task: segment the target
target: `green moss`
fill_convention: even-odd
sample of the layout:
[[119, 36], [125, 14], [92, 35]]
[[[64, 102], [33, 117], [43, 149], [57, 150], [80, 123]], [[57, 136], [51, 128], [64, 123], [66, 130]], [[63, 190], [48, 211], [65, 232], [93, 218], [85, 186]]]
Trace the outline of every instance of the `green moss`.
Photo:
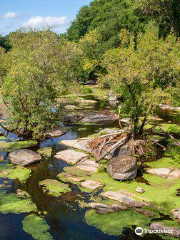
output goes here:
[[47, 179], [47, 180], [42, 181], [38, 184], [41, 186], [43, 186], [43, 191], [46, 192], [47, 190], [48, 195], [54, 196], [57, 197], [61, 196], [63, 193], [67, 193], [71, 191], [71, 189], [70, 189], [68, 184], [65, 184], [60, 182], [56, 180], [51, 179]]
[[48, 158], [51, 157], [52, 153], [52, 148], [50, 147], [45, 147], [38, 150], [38, 152], [39, 154]]
[[146, 216], [136, 212], [132, 210], [125, 211], [121, 211], [116, 213], [108, 214], [102, 215], [104, 214], [98, 214], [93, 210], [88, 210], [85, 215], [85, 219], [87, 223], [88, 224], [97, 228], [101, 230], [105, 233], [112, 235], [121, 235], [123, 231], [124, 228], [132, 228], [132, 226], [138, 226], [143, 228], [147, 228], [150, 223], [150, 218], [146, 217]]
[[0, 177], [2, 177], [10, 179], [17, 179], [21, 182], [23, 183], [27, 181], [31, 174], [31, 170], [30, 169], [19, 166], [18, 166], [14, 168], [13, 168], [11, 164], [4, 164], [0, 166], [0, 171], [5, 170], [7, 171], [8, 175], [2, 172], [0, 172]]
[[165, 131], [167, 131], [171, 133], [180, 134], [180, 125], [176, 124], [171, 124], [163, 123], [165, 124], [161, 124], [161, 128]]
[[23, 225], [23, 230], [27, 233], [31, 235], [34, 239], [39, 240], [51, 240], [53, 239], [50, 233], [49, 232], [50, 228], [46, 221], [42, 218], [38, 216], [33, 214], [26, 217], [25, 218], [22, 223]]
[[33, 140], [28, 140], [30, 141], [22, 141], [14, 142], [0, 141], [0, 151], [4, 151], [4, 150], [9, 152], [25, 148], [30, 148], [28, 147], [34, 146], [38, 144], [37, 141]]
[[32, 212], [37, 210], [36, 206], [32, 201], [30, 198], [25, 199], [21, 199], [19, 198], [14, 194], [13, 193], [7, 194], [4, 192], [0, 192], [0, 212], [4, 213], [2, 214], [12, 213], [17, 214], [21, 213], [25, 213]]

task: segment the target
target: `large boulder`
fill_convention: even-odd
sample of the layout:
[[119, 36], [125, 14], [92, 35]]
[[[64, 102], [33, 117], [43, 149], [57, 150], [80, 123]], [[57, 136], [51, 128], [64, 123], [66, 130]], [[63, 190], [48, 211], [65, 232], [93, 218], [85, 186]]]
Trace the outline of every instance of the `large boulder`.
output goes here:
[[64, 161], [70, 164], [74, 165], [81, 161], [82, 160], [86, 159], [90, 156], [89, 155], [84, 153], [69, 149], [67, 150], [61, 151], [56, 154], [55, 157]]
[[46, 132], [45, 134], [47, 138], [54, 138], [59, 137], [67, 133], [68, 131], [68, 130], [62, 127], [56, 127], [58, 128], [54, 128]]
[[135, 179], [137, 175], [137, 162], [135, 157], [129, 156], [119, 156], [121, 157], [116, 157], [112, 158], [109, 165], [108, 164], [107, 170], [111, 176], [113, 178], [116, 180], [128, 180]]
[[26, 149], [21, 149], [23, 150], [18, 150], [10, 153], [8, 157], [10, 162], [16, 165], [27, 166], [38, 162], [42, 159], [40, 155], [37, 153], [33, 151]]
[[176, 227], [169, 227], [165, 226], [162, 222], [155, 222], [151, 224], [150, 227], [151, 230], [159, 231], [163, 231], [165, 233], [162, 233], [168, 235], [172, 237], [176, 237], [179, 238], [180, 236], [180, 229]]

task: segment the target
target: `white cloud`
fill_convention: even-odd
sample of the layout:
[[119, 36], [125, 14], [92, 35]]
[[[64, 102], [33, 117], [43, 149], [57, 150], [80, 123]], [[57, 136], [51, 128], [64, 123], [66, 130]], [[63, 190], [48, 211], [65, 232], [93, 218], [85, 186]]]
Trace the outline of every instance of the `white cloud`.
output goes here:
[[18, 14], [14, 12], [8, 12], [2, 16], [2, 18], [3, 20], [12, 19], [18, 18]]
[[36, 16], [31, 18], [26, 22], [22, 24], [22, 27], [29, 28], [27, 27], [34, 28], [48, 28], [46, 27], [53, 28], [59, 28], [65, 26], [70, 22], [68, 18], [66, 16], [58, 17], [45, 17], [45, 18], [40, 16]]

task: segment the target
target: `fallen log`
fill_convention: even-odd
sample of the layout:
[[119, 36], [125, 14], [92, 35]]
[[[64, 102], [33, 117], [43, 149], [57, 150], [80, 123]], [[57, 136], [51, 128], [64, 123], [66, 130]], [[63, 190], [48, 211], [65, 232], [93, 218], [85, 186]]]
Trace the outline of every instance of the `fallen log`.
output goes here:
[[176, 142], [177, 145], [180, 146], [180, 142], [171, 135], [168, 131], [164, 131], [163, 129], [159, 127], [160, 130], [166, 134], [175, 142]]

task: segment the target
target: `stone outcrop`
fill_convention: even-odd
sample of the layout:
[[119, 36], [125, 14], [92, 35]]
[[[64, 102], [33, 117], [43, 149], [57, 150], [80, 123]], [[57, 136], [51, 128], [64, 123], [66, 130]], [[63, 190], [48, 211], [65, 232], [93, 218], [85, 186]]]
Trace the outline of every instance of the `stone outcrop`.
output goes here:
[[56, 154], [55, 157], [64, 161], [70, 164], [74, 165], [83, 160], [88, 158], [89, 156], [90, 155], [80, 152], [69, 149], [67, 150], [61, 151]]
[[26, 149], [21, 149], [23, 150], [18, 150], [10, 153], [8, 157], [10, 162], [16, 165], [26, 166], [39, 162], [42, 158], [39, 154], [33, 151]]
[[117, 120], [117, 117], [114, 115], [110, 115], [110, 116], [102, 114], [94, 114], [96, 115], [91, 115], [86, 117], [81, 120], [82, 123], [94, 123], [105, 124], [113, 122]]
[[116, 180], [128, 180], [135, 179], [137, 175], [137, 165], [136, 158], [131, 156], [120, 156], [118, 157], [113, 158], [110, 160], [110, 164], [108, 166], [107, 170], [111, 176], [113, 178]]
[[68, 132], [68, 130], [62, 127], [57, 127], [59, 128], [55, 128], [51, 130], [50, 130], [45, 133], [47, 138], [54, 138], [59, 137], [63, 135]]

